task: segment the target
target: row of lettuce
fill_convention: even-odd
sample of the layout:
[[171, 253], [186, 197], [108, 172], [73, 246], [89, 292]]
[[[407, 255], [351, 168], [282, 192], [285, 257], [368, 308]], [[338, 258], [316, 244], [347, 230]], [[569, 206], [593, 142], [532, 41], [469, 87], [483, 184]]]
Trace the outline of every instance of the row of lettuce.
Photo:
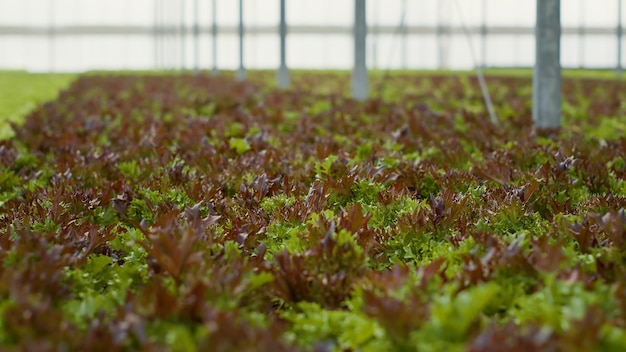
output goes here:
[[91, 76], [80, 78], [56, 100], [34, 110], [22, 126], [14, 126], [16, 137], [0, 143], [0, 296], [0, 343], [6, 347], [58, 349], [278, 350], [521, 350], [617, 350], [626, 344], [626, 180], [626, 141], [620, 134], [623, 98], [618, 81], [566, 80], [564, 117], [568, 123], [559, 134], [546, 137], [532, 131], [528, 98], [530, 81], [523, 78], [490, 78], [500, 117], [498, 126], [488, 122], [475, 81], [461, 77], [394, 76], [379, 96], [363, 104], [319, 87], [347, 85], [348, 76], [303, 74], [294, 78], [294, 89], [280, 92], [264, 84], [272, 78], [261, 73], [248, 83], [204, 76]]

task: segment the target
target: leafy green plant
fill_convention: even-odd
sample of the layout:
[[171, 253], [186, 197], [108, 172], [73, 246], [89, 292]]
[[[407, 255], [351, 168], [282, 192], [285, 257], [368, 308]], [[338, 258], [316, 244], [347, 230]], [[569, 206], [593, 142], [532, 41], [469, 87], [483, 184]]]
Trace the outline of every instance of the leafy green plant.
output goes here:
[[393, 74], [372, 100], [357, 103], [344, 94], [348, 76], [337, 72], [295, 73], [292, 91], [274, 90], [270, 72], [254, 72], [248, 82], [237, 82], [226, 76], [139, 74], [81, 76], [55, 100], [35, 108], [15, 130], [16, 137], [0, 143], [0, 350], [214, 350], [218, 351], [369, 350], [401, 351], [486, 350], [618, 350], [624, 344], [626, 313], [626, 215], [626, 143], [617, 134], [624, 107], [619, 81], [564, 79], [565, 124], [560, 132], [544, 137], [533, 130], [529, 100], [531, 81], [525, 76], [501, 76], [488, 78], [503, 115], [497, 127], [488, 120], [475, 79], [453, 75]]
[[229, 141], [229, 147], [234, 150], [237, 154], [241, 155], [245, 153], [250, 150], [251, 150], [251, 147], [247, 140], [243, 138], [231, 138]]
[[316, 346], [322, 346], [334, 350], [354, 350], [371, 351], [390, 350], [392, 346], [385, 336], [384, 331], [376, 321], [360, 313], [337, 310], [327, 310], [314, 303], [302, 302], [296, 305], [294, 309], [283, 313], [283, 318], [290, 322], [294, 328], [286, 334], [286, 339], [306, 349]]

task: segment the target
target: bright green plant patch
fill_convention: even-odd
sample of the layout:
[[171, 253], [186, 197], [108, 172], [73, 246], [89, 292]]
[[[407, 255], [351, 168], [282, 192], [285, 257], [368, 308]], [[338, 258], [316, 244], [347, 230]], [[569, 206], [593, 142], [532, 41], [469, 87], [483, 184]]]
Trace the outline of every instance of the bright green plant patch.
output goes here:
[[0, 71], [0, 140], [13, 136], [13, 132], [8, 122], [20, 123], [25, 116], [39, 104], [55, 98], [60, 90], [67, 87], [76, 76], [68, 74], [34, 74], [18, 71]]

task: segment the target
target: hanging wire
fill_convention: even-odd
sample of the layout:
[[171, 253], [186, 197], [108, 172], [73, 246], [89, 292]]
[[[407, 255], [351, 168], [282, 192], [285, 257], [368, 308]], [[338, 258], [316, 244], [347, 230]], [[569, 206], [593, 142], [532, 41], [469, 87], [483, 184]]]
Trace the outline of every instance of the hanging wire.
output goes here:
[[[457, 0], [454, 1], [459, 13], [463, 30], [469, 43], [472, 62], [474, 67], [481, 91], [491, 122], [496, 125], [499, 125], [499, 120], [495, 111], [481, 67], [477, 63], [472, 39], [464, 18], [463, 12]], [[377, 91], [382, 94], [383, 88], [390, 77], [391, 69], [391, 61], [396, 48], [396, 41], [393, 41], [392, 47], [389, 53], [388, 65], [383, 76], [383, 77], [377, 87]], [[400, 23], [394, 32], [394, 37], [398, 37], [405, 29], [406, 23], [406, 14], [407, 10], [405, 6], [401, 14]]]
[[463, 12], [458, 0], [453, 0], [456, 6], [461, 20], [461, 24], [469, 44], [471, 57], [473, 64], [479, 83], [482, 95], [489, 114], [490, 119], [493, 124], [497, 125], [499, 121], [494, 108], [483, 73], [481, 66], [477, 62], [476, 57], [474, 51], [474, 47], [470, 32], [466, 24]]

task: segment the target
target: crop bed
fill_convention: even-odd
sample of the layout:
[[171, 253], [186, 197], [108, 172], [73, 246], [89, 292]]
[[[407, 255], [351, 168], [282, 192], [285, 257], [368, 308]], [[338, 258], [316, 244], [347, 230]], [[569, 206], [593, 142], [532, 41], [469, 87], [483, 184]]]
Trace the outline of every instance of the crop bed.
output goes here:
[[619, 81], [565, 80], [564, 129], [547, 137], [532, 130], [529, 78], [489, 78], [501, 123], [493, 125], [486, 116], [475, 80], [462, 77], [393, 75], [369, 102], [359, 103], [332, 92], [345, 91], [350, 78], [340, 74], [299, 74], [288, 92], [269, 87], [270, 74], [256, 74], [248, 84], [204, 76], [82, 76], [54, 100], [35, 109], [21, 126], [14, 126], [17, 137], [0, 143], [0, 345], [2, 349], [111, 351], [118, 350], [287, 351], [295, 350], [396, 351], [563, 351], [622, 350], [626, 344], [626, 155], [624, 92]]

